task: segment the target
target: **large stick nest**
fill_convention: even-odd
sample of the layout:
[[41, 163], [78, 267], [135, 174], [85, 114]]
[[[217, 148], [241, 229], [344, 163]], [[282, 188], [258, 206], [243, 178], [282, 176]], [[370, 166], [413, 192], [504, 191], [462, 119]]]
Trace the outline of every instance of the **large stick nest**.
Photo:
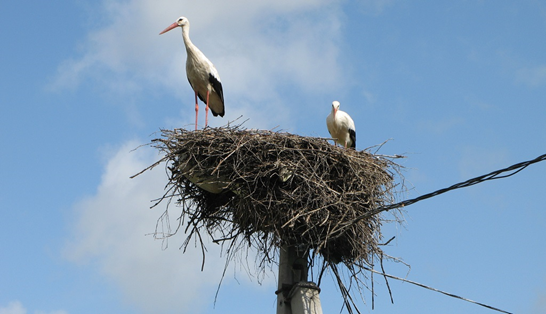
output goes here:
[[153, 140], [154, 146], [166, 153], [162, 161], [169, 161], [168, 168], [170, 175], [168, 192], [163, 198], [176, 196], [179, 202], [183, 202], [192, 227], [205, 227], [210, 235], [221, 233], [225, 240], [242, 236], [251, 242], [258, 238], [273, 241], [267, 245], [260, 240], [258, 248], [287, 245], [304, 245], [320, 254], [328, 261], [334, 263], [360, 261], [371, 262], [371, 258], [379, 252], [378, 244], [381, 237], [380, 227], [382, 222], [380, 214], [346, 225], [369, 210], [393, 203], [396, 185], [393, 176], [399, 168], [390, 158], [365, 152], [333, 146], [325, 138], [305, 137], [287, 133], [258, 130], [245, 130], [238, 127], [225, 127], [191, 131], [182, 129], [162, 130], [162, 138]]
[[261, 265], [272, 260], [280, 246], [302, 246], [312, 252], [314, 257], [323, 256], [326, 265], [335, 265], [342, 262], [351, 269], [356, 265], [373, 267], [374, 259], [382, 259], [383, 254], [379, 246], [382, 238], [380, 227], [384, 220], [380, 214], [362, 218], [369, 210], [394, 203], [396, 191], [395, 176], [400, 168], [390, 157], [334, 146], [325, 138], [305, 137], [287, 133], [244, 129], [239, 126], [218, 128], [207, 128], [197, 131], [189, 131], [184, 129], [162, 130], [162, 137], [152, 141], [152, 145], [166, 155], [149, 169], [165, 161], [167, 165], [169, 180], [165, 195], [158, 201], [176, 199], [183, 209], [179, 225], [186, 227], [186, 245], [194, 234], [203, 244], [201, 233], [206, 232], [217, 242], [229, 243], [228, 251], [243, 245], [254, 246], [258, 251]]

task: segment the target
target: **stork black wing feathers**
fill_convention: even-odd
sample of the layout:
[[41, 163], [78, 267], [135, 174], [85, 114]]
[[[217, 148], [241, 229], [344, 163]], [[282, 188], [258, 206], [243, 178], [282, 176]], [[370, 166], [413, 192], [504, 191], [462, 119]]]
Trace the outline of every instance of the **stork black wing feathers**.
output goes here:
[[[221, 100], [222, 104], [224, 104], [224, 101], [223, 90], [221, 82], [211, 73], [209, 73], [209, 81]], [[212, 111], [214, 116], [220, 115], [222, 117], [224, 116], [224, 112], [222, 109], [222, 112], [215, 113], [217, 112]]]
[[349, 136], [352, 142], [351, 146], [349, 147], [355, 149], [356, 147], [356, 131], [352, 129], [348, 129]]

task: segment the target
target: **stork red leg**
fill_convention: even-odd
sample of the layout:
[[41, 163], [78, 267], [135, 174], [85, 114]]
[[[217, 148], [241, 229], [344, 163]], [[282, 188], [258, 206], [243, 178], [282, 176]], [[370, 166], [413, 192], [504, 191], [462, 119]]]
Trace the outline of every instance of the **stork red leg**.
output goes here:
[[198, 112], [199, 106], [198, 108], [197, 92], [195, 92], [195, 111], [196, 115], [195, 122], [195, 130], [197, 130], [198, 116]]
[[207, 127], [208, 123], [208, 119], [209, 103], [209, 91], [207, 91], [206, 106], [205, 110], [206, 114], [205, 127]]

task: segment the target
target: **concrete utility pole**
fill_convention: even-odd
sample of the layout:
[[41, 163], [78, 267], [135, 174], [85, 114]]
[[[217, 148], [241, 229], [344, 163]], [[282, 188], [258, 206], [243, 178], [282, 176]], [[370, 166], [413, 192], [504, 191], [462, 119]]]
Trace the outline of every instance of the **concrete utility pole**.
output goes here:
[[315, 283], [307, 281], [308, 268], [307, 263], [309, 251], [305, 249], [301, 249], [291, 246], [284, 246], [280, 248], [278, 280], [277, 301], [277, 314], [322, 314], [321, 304], [319, 296], [320, 290]]

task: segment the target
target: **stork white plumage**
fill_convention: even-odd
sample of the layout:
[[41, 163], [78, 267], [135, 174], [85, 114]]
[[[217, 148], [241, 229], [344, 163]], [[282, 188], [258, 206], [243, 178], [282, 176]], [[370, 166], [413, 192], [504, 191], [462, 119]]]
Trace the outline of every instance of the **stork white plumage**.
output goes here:
[[199, 109], [197, 97], [206, 104], [205, 113], [206, 111], [205, 124], [205, 128], [208, 123], [208, 112], [209, 106], [214, 116], [224, 116], [224, 103], [223, 90], [219, 74], [212, 62], [191, 42], [189, 35], [190, 23], [186, 17], [181, 17], [176, 21], [160, 33], [160, 35], [169, 31], [177, 27], [181, 27], [183, 39], [186, 49], [187, 54], [186, 67], [186, 72], [188, 80], [195, 94], [195, 105], [196, 119], [195, 128], [197, 131], [198, 111]]
[[352, 119], [346, 112], [339, 110], [340, 104], [338, 101], [332, 101], [332, 111], [328, 116], [326, 120], [328, 130], [330, 134], [334, 140], [335, 144], [339, 143], [340, 145], [344, 145], [345, 148], [349, 147], [354, 149], [356, 146], [356, 134], [354, 121]]

